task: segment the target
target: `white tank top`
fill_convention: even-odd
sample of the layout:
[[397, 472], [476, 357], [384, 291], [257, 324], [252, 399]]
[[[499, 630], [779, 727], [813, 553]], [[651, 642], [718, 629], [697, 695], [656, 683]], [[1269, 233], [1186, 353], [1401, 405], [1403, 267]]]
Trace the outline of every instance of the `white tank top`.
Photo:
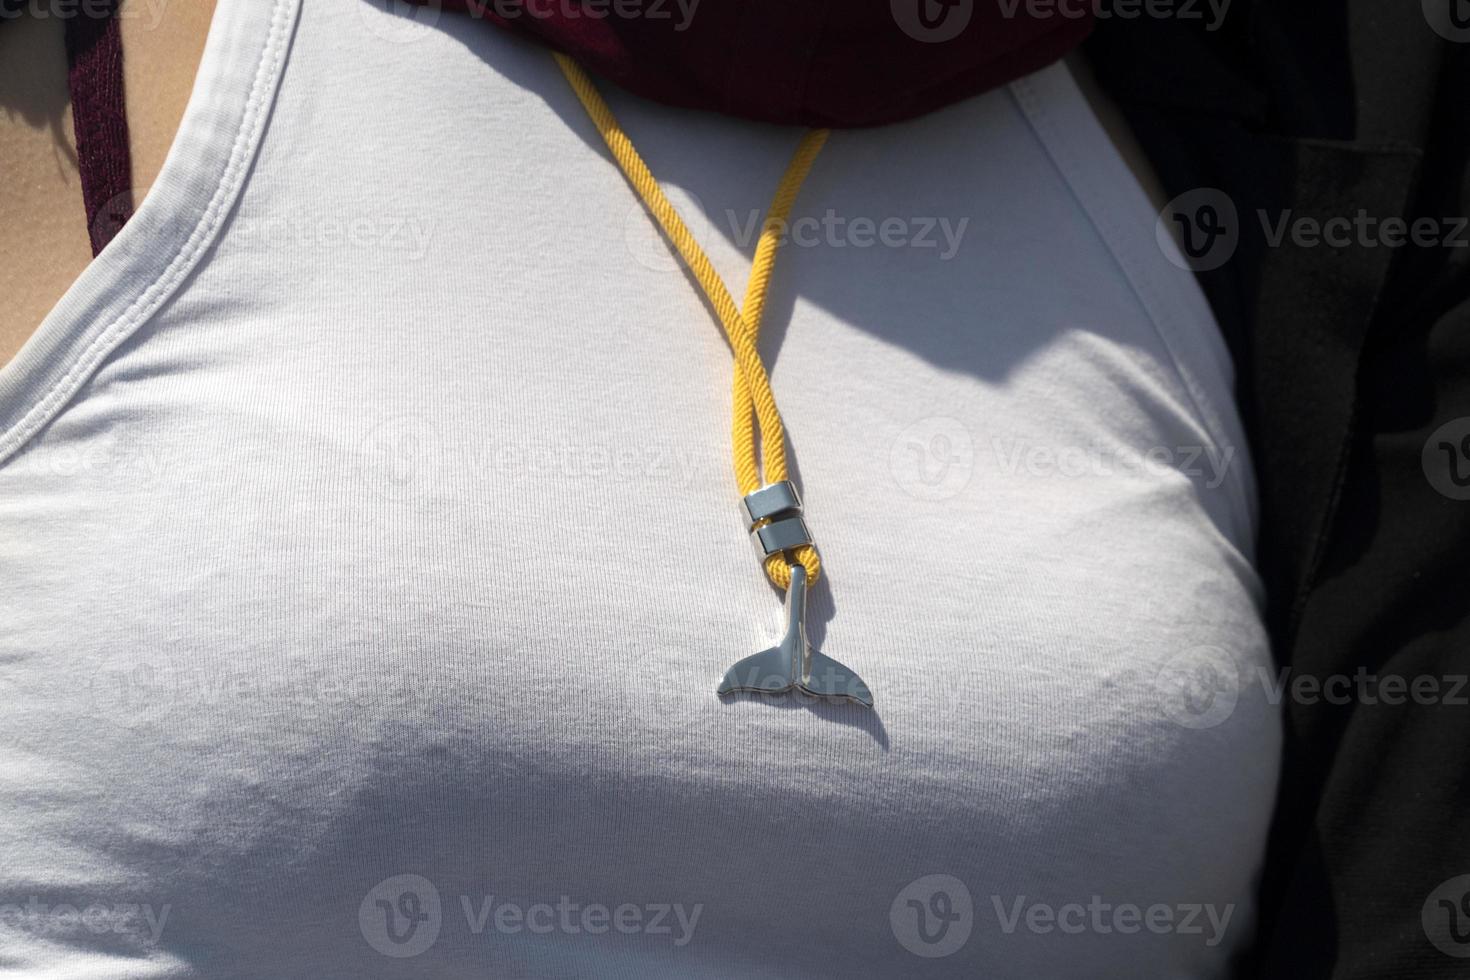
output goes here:
[[[53, 978], [1219, 977], [1253, 934], [1253, 896], [1277, 773], [1278, 717], [1258, 677], [1269, 662], [1252, 559], [1254, 496], [1224, 346], [1194, 281], [1156, 245], [1153, 212], [1061, 65], [902, 126], [834, 133], [804, 189], [778, 265], [763, 343], [825, 571], [812, 599], [812, 639], [867, 680], [877, 708], [714, 696], [722, 671], [778, 638], [783, 609], [745, 541], [729, 459], [730, 354], [698, 291], [672, 258], [546, 51], [430, 5], [414, 17], [360, 0], [221, 0], [195, 91], [165, 169], [133, 218], [0, 376], [0, 973]], [[799, 133], [646, 103], [602, 87], [736, 295], [742, 292], [759, 220]]]

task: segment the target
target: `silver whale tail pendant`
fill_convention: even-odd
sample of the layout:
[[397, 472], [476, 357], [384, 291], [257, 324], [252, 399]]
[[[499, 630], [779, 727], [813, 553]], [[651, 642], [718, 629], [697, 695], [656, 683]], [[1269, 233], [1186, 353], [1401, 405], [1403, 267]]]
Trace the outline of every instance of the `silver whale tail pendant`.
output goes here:
[[796, 690], [813, 697], [873, 707], [873, 698], [867, 686], [855, 672], [835, 660], [813, 649], [808, 642], [805, 625], [807, 589], [807, 573], [803, 566], [793, 563], [786, 601], [786, 632], [779, 645], [741, 660], [726, 673], [717, 690], [719, 696], [737, 693], [781, 694]]

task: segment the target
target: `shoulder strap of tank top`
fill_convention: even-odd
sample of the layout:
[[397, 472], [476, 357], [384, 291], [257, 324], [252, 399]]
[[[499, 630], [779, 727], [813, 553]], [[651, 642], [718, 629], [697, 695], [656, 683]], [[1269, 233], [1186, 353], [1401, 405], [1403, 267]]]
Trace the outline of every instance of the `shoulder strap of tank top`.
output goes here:
[[66, 19], [66, 48], [68, 63], [68, 84], [71, 98], [79, 171], [88, 231], [93, 255], [98, 254], [132, 216], [133, 208], [131, 162], [124, 95], [122, 51], [117, 13], [121, 0], [106, 0]]

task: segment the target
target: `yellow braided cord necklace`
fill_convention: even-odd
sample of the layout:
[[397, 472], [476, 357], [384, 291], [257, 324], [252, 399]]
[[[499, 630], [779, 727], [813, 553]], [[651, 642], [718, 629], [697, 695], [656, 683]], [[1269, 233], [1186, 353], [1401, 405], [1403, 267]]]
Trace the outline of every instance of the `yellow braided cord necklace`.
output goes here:
[[[795, 199], [828, 135], [828, 129], [811, 130], [804, 135], [784, 173], [762, 226], [743, 303], [738, 309], [728, 289], [585, 71], [568, 56], [556, 52], [553, 56], [625, 176], [692, 273], [724, 331], [734, 356], [732, 438], [733, 464], [746, 515], [768, 578], [787, 593], [787, 636], [781, 645], [743, 660], [728, 672], [718, 692], [784, 693], [795, 688], [813, 696], [872, 705], [871, 695], [856, 674], [807, 645], [804, 623], [806, 589], [821, 575], [821, 560], [802, 519], [800, 499], [788, 475], [784, 427], [757, 343], [774, 263]], [[758, 458], [755, 425], [759, 423], [760, 449]]]

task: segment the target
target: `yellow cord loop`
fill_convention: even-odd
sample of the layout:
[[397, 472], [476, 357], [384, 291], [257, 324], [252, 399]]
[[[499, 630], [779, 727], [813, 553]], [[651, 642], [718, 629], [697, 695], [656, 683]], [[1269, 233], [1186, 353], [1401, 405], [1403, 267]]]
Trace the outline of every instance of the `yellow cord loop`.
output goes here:
[[[624, 174], [691, 271], [722, 326], [734, 356], [732, 442], [736, 480], [742, 497], [763, 485], [788, 479], [784, 428], [766, 370], [756, 347], [776, 254], [798, 192], [828, 135], [828, 130], [808, 131], [790, 161], [766, 216], [756, 250], [742, 309], [737, 309], [729, 291], [584, 70], [568, 56], [556, 52], [555, 59]], [[788, 560], [778, 553], [765, 560], [766, 575], [783, 591], [791, 581]], [[806, 568], [809, 583], [816, 582], [822, 565], [815, 547], [803, 546], [790, 554]], [[760, 454], [757, 459], [755, 423], [759, 422]]]

